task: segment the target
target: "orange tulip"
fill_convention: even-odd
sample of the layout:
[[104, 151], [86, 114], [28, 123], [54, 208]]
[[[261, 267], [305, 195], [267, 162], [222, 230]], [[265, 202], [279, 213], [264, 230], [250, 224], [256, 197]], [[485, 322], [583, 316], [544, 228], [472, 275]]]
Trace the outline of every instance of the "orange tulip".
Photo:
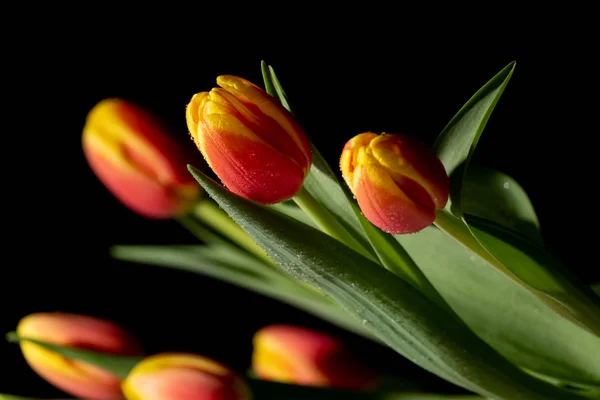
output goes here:
[[249, 400], [251, 397], [249, 389], [244, 381], [236, 374], [224, 366], [212, 360], [197, 355], [178, 353], [163, 353], [146, 358], [135, 367], [123, 383], [123, 392], [128, 400]]
[[[20, 337], [40, 340], [53, 344], [112, 354], [131, 356], [143, 354], [141, 346], [134, 338], [120, 327], [111, 322], [87, 316], [63, 313], [36, 313], [23, 318], [18, 324], [17, 333]], [[35, 372], [51, 384], [68, 393], [80, 397], [90, 399], [109, 400], [122, 398], [121, 381], [118, 377], [100, 368], [87, 363], [70, 359], [51, 351], [31, 342], [23, 341], [20, 344], [25, 360]]]
[[372, 389], [376, 383], [377, 377], [374, 372], [355, 358], [342, 342], [328, 335], [303, 328], [284, 325], [273, 325], [262, 329], [255, 334], [252, 361], [253, 372], [261, 379], [308, 386], [318, 386], [357, 390]]
[[169, 135], [160, 122], [143, 109], [122, 99], [107, 99], [100, 102], [89, 112], [83, 132], [82, 143], [85, 156], [92, 170], [115, 197], [132, 210], [148, 218], [164, 219], [170, 218], [186, 211], [200, 195], [200, 187], [187, 170], [187, 164], [191, 159], [184, 157], [187, 153]]
[[188, 128], [198, 148], [212, 169], [227, 188], [234, 193], [262, 204], [274, 204], [293, 197], [300, 189], [312, 163], [310, 146], [307, 138], [291, 114], [262, 89], [239, 77], [224, 75], [217, 78], [217, 82], [221, 87], [194, 95], [187, 107], [187, 122]]
[[393, 234], [413, 233], [425, 228], [435, 220], [436, 210], [444, 207], [448, 201], [449, 189], [449, 180], [443, 165], [434, 152], [410, 136], [398, 134], [377, 134], [369, 132], [357, 135], [346, 143], [341, 156], [340, 167], [345, 181], [355, 196], [364, 215], [372, 223], [384, 231]]

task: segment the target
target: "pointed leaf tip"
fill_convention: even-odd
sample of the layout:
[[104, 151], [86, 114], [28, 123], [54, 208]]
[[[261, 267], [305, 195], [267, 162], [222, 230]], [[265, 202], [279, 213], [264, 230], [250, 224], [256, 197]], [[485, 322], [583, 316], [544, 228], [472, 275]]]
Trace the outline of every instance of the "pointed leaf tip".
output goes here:
[[203, 172], [196, 168], [192, 165], [188, 164], [187, 169], [188, 167], [188, 170], [196, 180], [200, 183], [199, 178], [203, 179], [201, 180], [207, 179], [214, 182], [214, 180], [213, 180], [204, 174]]

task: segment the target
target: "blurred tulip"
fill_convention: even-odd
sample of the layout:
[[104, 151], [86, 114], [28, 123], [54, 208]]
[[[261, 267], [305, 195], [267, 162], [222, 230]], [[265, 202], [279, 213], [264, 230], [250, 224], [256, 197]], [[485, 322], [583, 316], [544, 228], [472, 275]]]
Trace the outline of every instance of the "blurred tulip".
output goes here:
[[362, 211], [369, 221], [384, 231], [393, 234], [402, 234], [418, 232], [435, 221], [436, 210], [445, 207], [449, 193], [449, 179], [442, 164], [433, 151], [410, 136], [398, 134], [377, 134], [369, 132], [357, 135], [346, 143], [341, 156], [340, 165], [343, 178], [355, 196]]
[[132, 210], [148, 218], [165, 219], [170, 218], [186, 211], [200, 195], [200, 188], [187, 169], [187, 164], [190, 160], [185, 157], [188, 153], [171, 138], [160, 122], [147, 112], [133, 104], [121, 99], [107, 99], [100, 102], [89, 112], [83, 132], [82, 143], [85, 156], [92, 170], [115, 197]]
[[308, 386], [324, 386], [342, 389], [360, 390], [371, 389], [376, 385], [377, 375], [365, 365], [358, 361], [345, 346], [342, 342], [325, 334], [298, 327], [283, 325], [272, 325], [259, 330], [254, 337], [254, 349], [252, 359], [252, 367], [255, 374], [261, 379]]
[[221, 87], [194, 95], [187, 107], [186, 115], [188, 128], [198, 148], [211, 168], [230, 191], [248, 199], [264, 204], [274, 204], [293, 197], [300, 189], [309, 171], [312, 160], [310, 145], [304, 133], [288, 111], [271, 96], [255, 85], [239, 77], [224, 75], [217, 78], [217, 82]]
[[247, 400], [251, 398], [250, 391], [245, 382], [236, 374], [224, 366], [212, 360], [194, 354], [172, 353], [163, 353], [146, 358], [133, 369], [122, 385], [125, 396], [128, 400]]
[[[134, 338], [120, 327], [111, 322], [87, 316], [63, 313], [37, 313], [24, 317], [18, 324], [17, 333], [20, 337], [40, 340], [53, 344], [118, 355], [134, 356], [143, 354], [141, 346]], [[70, 394], [87, 399], [117, 399], [122, 398], [122, 393], [120, 388], [121, 380], [116, 376], [98, 367], [83, 362], [70, 359], [30, 342], [22, 341], [20, 345], [25, 359], [30, 366], [37, 374], [56, 387]]]

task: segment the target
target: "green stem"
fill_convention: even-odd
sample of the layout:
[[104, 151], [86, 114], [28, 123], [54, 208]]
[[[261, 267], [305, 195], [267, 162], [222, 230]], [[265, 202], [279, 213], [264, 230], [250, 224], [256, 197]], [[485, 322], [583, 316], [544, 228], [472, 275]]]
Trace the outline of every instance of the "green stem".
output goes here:
[[256, 244], [250, 236], [238, 225], [215, 203], [209, 199], [203, 199], [193, 210], [193, 214], [203, 223], [225, 236], [244, 249], [257, 256], [271, 265], [275, 265], [262, 248]]
[[185, 214], [177, 217], [175, 219], [192, 234], [197, 238], [202, 241], [208, 244], [222, 244], [228, 242], [224, 239], [223, 239], [206, 228], [201, 224], [192, 216], [189, 214]]
[[303, 186], [293, 199], [296, 203], [316, 224], [325, 233], [346, 245], [367, 258], [372, 261], [379, 262], [347, 231], [340, 223], [324, 206], [322, 206]]

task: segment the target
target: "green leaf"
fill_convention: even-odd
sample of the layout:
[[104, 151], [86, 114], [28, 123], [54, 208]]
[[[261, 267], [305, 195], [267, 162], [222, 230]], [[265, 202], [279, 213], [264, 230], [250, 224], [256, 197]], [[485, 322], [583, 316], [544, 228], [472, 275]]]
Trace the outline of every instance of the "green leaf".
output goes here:
[[[434, 224], [490, 262], [493, 267], [506, 274], [544, 301], [546, 305], [572, 322], [600, 336], [600, 299], [566, 270], [557, 260], [552, 258], [541, 246], [542, 241], [538, 231], [537, 219], [524, 191], [518, 185], [511, 190], [508, 180], [510, 193], [501, 193], [498, 179], [507, 178], [489, 173], [469, 173], [469, 163], [486, 123], [512, 75], [515, 65], [513, 61], [477, 92], [453, 118], [437, 139], [434, 148], [451, 178], [451, 196], [445, 210], [439, 211]], [[492, 212], [494, 208], [503, 211], [499, 214]]]
[[435, 227], [430, 227], [415, 234], [395, 236], [418, 264], [428, 278], [457, 313], [480, 337], [517, 365], [566, 381], [600, 386], [600, 338], [566, 320], [544, 305], [540, 299], [524, 289], [507, 276], [492, 268], [487, 262]]
[[600, 303], [598, 298], [589, 288], [578, 281], [559, 260], [543, 249], [520, 239], [507, 231], [487, 221], [471, 218], [467, 218], [469, 230], [493, 257], [520, 280], [523, 284], [544, 301], [546, 305], [574, 323], [579, 325], [600, 337]]
[[403, 280], [325, 234], [267, 207], [252, 202], [231, 193], [193, 167], [189, 166], [190, 171], [207, 192], [287, 273], [316, 287], [335, 301], [393, 349], [422, 367], [453, 383], [480, 394], [498, 399], [575, 399], [579, 397], [531, 377], [510, 363], [479, 338], [465, 325], [451, 313], [440, 307]]
[[261, 63], [261, 70], [263, 78], [265, 85], [265, 91], [272, 96], [277, 96], [277, 93], [273, 85], [273, 83], [271, 77], [271, 73], [269, 70], [268, 66], [264, 60], [262, 60]]
[[487, 168], [470, 166], [463, 182], [462, 210], [465, 215], [472, 216], [491, 221], [538, 245], [544, 245], [537, 216], [528, 196], [522, 187], [512, 178], [501, 172]]
[[[444, 211], [440, 211], [437, 216], [435, 225], [488, 262], [490, 266], [504, 274], [533, 295], [543, 301], [545, 305], [575, 324], [597, 335], [600, 333], [600, 315], [597, 304], [598, 300], [596, 295], [587, 287], [579, 283], [576, 278], [569, 274], [568, 270], [547, 252], [528, 241], [521, 240], [511, 232], [492, 222], [467, 216], [464, 220], [459, 219]], [[468, 226], [464, 221], [469, 221]]]
[[592, 285], [592, 290], [599, 295], [600, 295], [600, 283], [599, 283]]
[[463, 179], [466, 174], [468, 164], [486, 124], [491, 114], [508, 83], [514, 70], [516, 63], [512, 62], [481, 88], [459, 111], [447, 125], [434, 143], [433, 148], [445, 167], [446, 171], [451, 178], [452, 184], [452, 193], [446, 209], [458, 216], [462, 216], [461, 199], [463, 187]]
[[143, 357], [125, 356], [119, 356], [111, 354], [103, 353], [57, 345], [31, 338], [21, 337], [14, 332], [10, 332], [5, 336], [9, 342], [18, 343], [22, 341], [26, 341], [40, 346], [65, 357], [78, 360], [83, 361], [106, 370], [123, 379], [127, 377], [128, 374], [135, 365], [141, 361]]
[[370, 339], [379, 341], [364, 327], [328, 298], [299, 282], [246, 254], [233, 249], [219, 246], [141, 246], [124, 245], [113, 247], [111, 251], [113, 257], [121, 260], [179, 269], [201, 274], [224, 281], [291, 305], [341, 327]]

